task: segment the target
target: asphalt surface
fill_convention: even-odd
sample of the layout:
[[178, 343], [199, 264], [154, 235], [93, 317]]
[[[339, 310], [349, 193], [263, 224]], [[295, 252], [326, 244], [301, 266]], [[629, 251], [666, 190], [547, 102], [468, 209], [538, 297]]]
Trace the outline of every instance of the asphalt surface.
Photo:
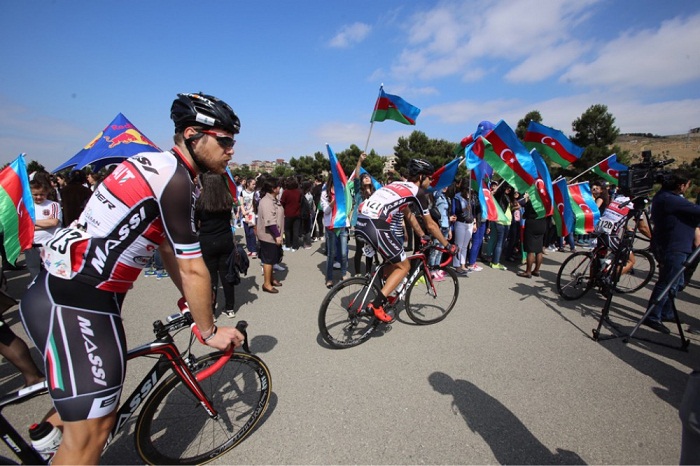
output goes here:
[[[359, 347], [342, 350], [328, 349], [320, 338], [317, 325], [318, 308], [327, 291], [324, 284], [325, 257], [314, 248], [285, 254], [286, 271], [275, 275], [284, 282], [279, 294], [262, 293], [259, 262], [253, 260], [248, 274], [236, 289], [238, 318], [248, 320], [251, 347], [270, 367], [273, 393], [266, 417], [249, 438], [214, 464], [678, 464], [681, 428], [677, 414], [689, 371], [700, 366], [699, 335], [687, 334], [691, 341], [688, 352], [636, 339], [625, 345], [621, 339], [593, 342], [590, 331], [596, 326], [605, 300], [593, 290], [577, 302], [561, 300], [553, 289], [558, 267], [568, 253], [553, 252], [546, 255], [541, 277], [528, 279], [515, 276], [521, 266], [506, 262], [507, 272], [487, 268], [460, 280], [460, 298], [454, 310], [443, 322], [428, 326], [415, 326], [401, 313], [397, 322]], [[123, 313], [130, 347], [152, 340], [151, 323], [176, 311], [177, 292], [169, 280], [141, 277], [126, 299]], [[629, 331], [643, 313], [654, 281], [635, 295], [614, 295], [610, 320]], [[21, 432], [43, 415], [49, 402], [46, 396], [7, 409], [3, 412]], [[677, 301], [685, 332], [690, 325], [700, 329], [700, 287], [696, 278]], [[104, 454], [104, 464], [139, 464], [129, 431], [133, 430], [133, 420]], [[22, 382], [11, 364], [0, 365], [0, 391], [18, 389]], [[636, 335], [678, 347], [680, 343], [676, 328], [669, 336], [642, 327]], [[27, 283], [27, 273], [10, 272], [9, 291], [18, 297]], [[125, 394], [141, 379], [145, 365], [129, 365]], [[26, 339], [15, 308], [4, 315], [19, 335]], [[233, 320], [221, 316], [219, 325]], [[604, 325], [602, 335], [612, 334]], [[0, 454], [10, 456], [3, 445]]]

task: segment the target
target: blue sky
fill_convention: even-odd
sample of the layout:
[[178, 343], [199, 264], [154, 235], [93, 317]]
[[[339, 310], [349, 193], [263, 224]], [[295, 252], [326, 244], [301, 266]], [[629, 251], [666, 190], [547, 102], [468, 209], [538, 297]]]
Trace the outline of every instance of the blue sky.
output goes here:
[[445, 1], [363, 0], [139, 1], [4, 1], [0, 24], [0, 163], [9, 162], [22, 151], [51, 170], [75, 154], [120, 112], [164, 150], [172, 146], [169, 108], [177, 92], [208, 92], [230, 103], [243, 122], [233, 159], [240, 163], [311, 155], [329, 143], [337, 153], [354, 144], [363, 149], [370, 129], [369, 120], [380, 86], [422, 109], [415, 127], [389, 121], [375, 123], [368, 147], [389, 156], [398, 138], [418, 129], [429, 136], [457, 142], [474, 130], [479, 121], [504, 119], [512, 126], [530, 110], [540, 110], [545, 124], [571, 134], [571, 122], [593, 104], [606, 104], [622, 132], [646, 132], [663, 135], [680, 134], [700, 125], [700, 2], [693, 0], [515, 0]]

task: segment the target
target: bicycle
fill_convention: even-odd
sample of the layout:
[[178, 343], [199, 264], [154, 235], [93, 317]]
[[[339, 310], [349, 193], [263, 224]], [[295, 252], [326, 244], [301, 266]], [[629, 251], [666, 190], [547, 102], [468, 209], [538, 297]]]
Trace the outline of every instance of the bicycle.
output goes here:
[[[456, 272], [446, 265], [452, 260], [448, 251], [440, 246], [430, 244], [407, 258], [411, 264], [407, 277], [388, 300], [385, 306], [385, 311], [396, 312], [398, 304], [405, 298], [405, 309], [410, 319], [417, 324], [424, 325], [436, 323], [444, 319], [454, 307], [459, 294], [459, 284]], [[385, 261], [373, 273], [363, 277], [349, 278], [338, 283], [328, 292], [320, 306], [318, 320], [319, 330], [324, 341], [334, 348], [349, 348], [365, 342], [382, 322], [366, 309], [377, 295], [383, 284], [384, 270], [391, 264]], [[447, 258], [438, 268], [445, 273], [444, 279], [438, 281], [432, 277], [427, 258], [433, 249], [447, 254]]]
[[[598, 286], [605, 295], [610, 288], [621, 294], [632, 293], [641, 289], [649, 283], [655, 271], [655, 260], [652, 254], [645, 249], [629, 248], [625, 245], [624, 259], [623, 263], [627, 263], [627, 256], [628, 252], [633, 252], [635, 262], [632, 268], [626, 273], [620, 275], [613, 281], [614, 264], [622, 259], [616, 259], [616, 253], [611, 251], [608, 235], [604, 233], [596, 232], [591, 234], [597, 238], [596, 245], [593, 250], [575, 252], [565, 259], [557, 274], [556, 285], [558, 293], [566, 300], [575, 300], [580, 298], [594, 286]], [[625, 234], [625, 244], [632, 244], [632, 239], [637, 236], [636, 225], [634, 229]]]
[[[267, 409], [271, 393], [270, 371], [261, 359], [249, 353], [245, 321], [240, 321], [236, 327], [246, 337], [242, 348], [247, 352], [219, 351], [196, 357], [191, 352], [194, 341], [202, 339], [188, 309], [181, 305], [181, 313], [168, 316], [166, 324], [159, 320], [153, 323], [154, 341], [127, 351], [127, 361], [139, 357], [158, 357], [156, 363], [117, 411], [116, 422], [108, 439], [106, 449], [112, 440], [143, 403], [143, 408], [137, 417], [134, 435], [137, 453], [148, 464], [201, 464], [214, 460], [239, 444], [254, 429]], [[49, 393], [46, 381], [10, 393], [0, 398], [0, 437], [21, 462], [28, 464], [47, 464], [45, 460], [24, 439], [1, 413], [4, 407], [25, 402], [32, 398]], [[172, 336], [188, 326], [191, 331], [186, 351], [180, 352]], [[169, 370], [174, 372], [162, 380]]]

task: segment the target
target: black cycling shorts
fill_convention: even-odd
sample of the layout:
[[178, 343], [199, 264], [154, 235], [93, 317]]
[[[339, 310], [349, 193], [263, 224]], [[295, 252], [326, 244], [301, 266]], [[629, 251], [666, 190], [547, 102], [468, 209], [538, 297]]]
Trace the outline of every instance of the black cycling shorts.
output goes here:
[[43, 356], [49, 391], [55, 407], [63, 421], [76, 421], [102, 417], [112, 412], [117, 407], [123, 384], [126, 367], [126, 341], [120, 311], [125, 294], [102, 291], [77, 281], [57, 278], [42, 270], [23, 298], [20, 305], [20, 314], [27, 333]]
[[389, 223], [380, 219], [370, 219], [359, 215], [355, 228], [355, 235], [364, 239], [366, 243], [370, 245], [383, 256], [385, 260], [391, 263], [400, 263], [406, 259], [406, 254], [403, 247], [403, 243], [393, 232]]

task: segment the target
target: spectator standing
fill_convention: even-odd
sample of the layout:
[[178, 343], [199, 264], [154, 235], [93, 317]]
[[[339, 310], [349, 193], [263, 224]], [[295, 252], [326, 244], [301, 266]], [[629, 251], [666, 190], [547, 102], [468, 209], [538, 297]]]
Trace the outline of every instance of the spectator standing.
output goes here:
[[61, 225], [61, 209], [59, 203], [54, 201], [48, 200], [47, 196], [52, 187], [43, 183], [36, 177], [30, 183], [30, 189], [34, 201], [35, 221], [35, 228], [33, 246], [29, 249], [25, 251], [25, 256], [26, 264], [32, 281], [38, 275], [42, 268], [41, 259], [41, 250], [48, 241], [50, 240]]
[[241, 205], [241, 212], [245, 237], [248, 254], [251, 258], [257, 258], [257, 254], [256, 217], [254, 202], [256, 183], [255, 178], [247, 178], [244, 183], [244, 186], [239, 197]]
[[302, 193], [296, 177], [288, 177], [285, 188], [281, 195], [280, 202], [284, 210], [284, 239], [285, 241], [284, 250], [293, 252], [299, 249], [301, 226], [301, 215]]
[[316, 241], [324, 237], [323, 222], [323, 211], [321, 205], [321, 195], [323, 188], [323, 180], [321, 176], [316, 176], [311, 191], [316, 209], [314, 223], [312, 230], [312, 241]]
[[544, 236], [546, 232], [546, 218], [537, 219], [537, 213], [529, 200], [529, 196], [526, 192], [520, 202], [525, 208], [524, 216], [525, 222], [523, 249], [527, 253], [526, 260], [526, 269], [516, 275], [521, 277], [528, 278], [540, 275], [540, 269], [543, 259]]
[[78, 219], [93, 191], [86, 187], [87, 180], [84, 173], [79, 170], [74, 170], [69, 173], [68, 182], [61, 192], [63, 212], [63, 222], [64, 226], [69, 226], [73, 221]]
[[196, 203], [195, 220], [198, 226], [202, 256], [210, 275], [212, 294], [212, 312], [215, 316], [215, 310], [219, 285], [219, 281], [224, 291], [225, 305], [222, 313], [231, 318], [236, 316], [234, 307], [235, 303], [234, 286], [226, 280], [228, 269], [227, 261], [234, 248], [233, 235], [231, 228], [233, 200], [226, 181], [222, 175], [209, 172], [200, 176], [202, 191]]
[[458, 274], [466, 275], [468, 273], [467, 264], [467, 257], [468, 249], [472, 236], [476, 229], [476, 224], [471, 201], [471, 190], [469, 184], [469, 179], [463, 179], [460, 183], [460, 188], [452, 200], [452, 211], [456, 218], [454, 225], [454, 243], [458, 248], [458, 252], [453, 258], [453, 266]]
[[326, 250], [326, 271], [325, 275], [327, 288], [333, 287], [333, 263], [337, 251], [340, 255], [341, 275], [341, 279], [345, 278], [347, 272], [348, 260], [348, 229], [350, 218], [346, 215], [346, 222], [345, 226], [337, 227], [333, 225], [333, 218], [332, 214], [335, 208], [337, 196], [333, 182], [333, 177], [329, 173], [325, 188], [322, 192], [321, 197], [321, 204], [324, 215], [324, 222]]
[[[438, 224], [443, 235], [448, 241], [452, 240], [451, 222], [456, 221], [456, 217], [452, 218], [449, 214], [449, 207], [450, 201], [447, 199], [446, 194], [448, 187], [446, 187], [441, 190], [437, 190], [433, 193], [435, 210], [440, 214], [440, 218]], [[438, 269], [443, 254], [437, 250], [432, 250], [429, 257], [429, 267], [433, 270], [432, 274], [433, 278], [439, 281], [444, 280], [444, 272]], [[435, 245], [439, 245], [436, 239], [434, 239]]]
[[505, 219], [495, 221], [490, 223], [491, 227], [491, 232], [496, 238], [491, 263], [492, 268], [500, 270], [506, 270], [505, 266], [500, 263], [503, 250], [507, 237], [507, 233], [512, 220], [511, 205], [513, 198], [514, 190], [509, 184], [504, 182], [495, 192], [494, 199], [498, 204], [505, 215]]
[[312, 241], [311, 237], [316, 214], [316, 208], [311, 190], [313, 186], [312, 182], [307, 180], [303, 182], [301, 186], [302, 194], [301, 217], [301, 228], [302, 244], [305, 249], [310, 249]]
[[259, 240], [259, 255], [263, 268], [264, 281], [262, 288], [264, 292], [273, 293], [279, 293], [278, 287], [282, 286], [282, 283], [273, 277], [273, 267], [280, 262], [282, 257], [282, 245], [283, 239], [282, 234], [284, 222], [284, 210], [278, 199], [280, 188], [278, 179], [270, 176], [263, 179], [260, 188], [260, 198], [257, 211], [257, 236]]
[[[366, 159], [367, 155], [363, 152], [359, 158], [355, 169], [353, 179], [349, 181], [353, 182], [353, 206], [350, 225], [354, 228], [357, 221], [358, 210], [360, 203], [369, 198], [375, 190], [371, 175], [367, 172], [360, 174], [362, 162]], [[363, 249], [365, 245], [363, 238], [359, 235], [355, 235], [355, 252], [353, 260], [354, 266], [355, 276], [362, 276], [361, 264], [364, 253]], [[369, 257], [365, 257], [365, 273], [369, 274], [372, 270], [372, 266], [375, 256]]]

